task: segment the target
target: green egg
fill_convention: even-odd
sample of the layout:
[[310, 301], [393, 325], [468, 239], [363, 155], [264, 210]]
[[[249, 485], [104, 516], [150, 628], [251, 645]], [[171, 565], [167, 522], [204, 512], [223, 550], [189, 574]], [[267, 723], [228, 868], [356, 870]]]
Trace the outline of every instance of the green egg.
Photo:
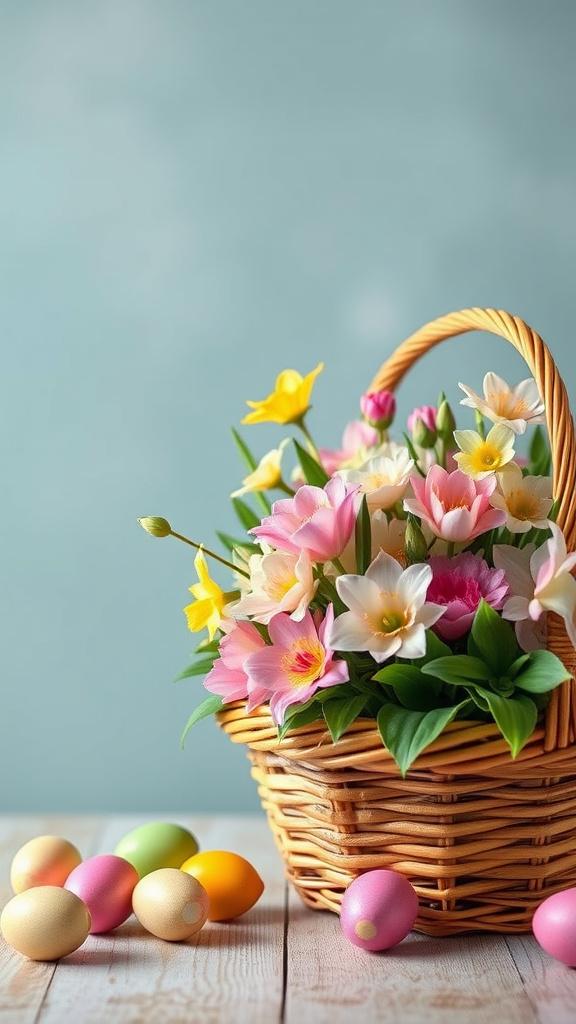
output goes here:
[[168, 867], [179, 868], [185, 860], [199, 851], [198, 843], [194, 835], [183, 827], [176, 824], [161, 822], [150, 822], [136, 828], [126, 834], [115, 847], [114, 853], [130, 862], [135, 868], [140, 878], [155, 870]]

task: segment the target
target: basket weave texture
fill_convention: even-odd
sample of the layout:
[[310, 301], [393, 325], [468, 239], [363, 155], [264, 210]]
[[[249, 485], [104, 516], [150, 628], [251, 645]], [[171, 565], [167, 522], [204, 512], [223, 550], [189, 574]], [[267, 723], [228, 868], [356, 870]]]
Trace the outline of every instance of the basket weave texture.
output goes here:
[[[229, 705], [216, 717], [233, 742], [245, 744], [262, 804], [290, 880], [307, 906], [338, 912], [345, 887], [363, 871], [388, 867], [406, 876], [417, 890], [420, 907], [416, 929], [433, 935], [446, 935], [477, 930], [509, 933], [530, 931], [533, 912], [544, 897], [576, 884], [576, 656], [560, 619], [549, 613], [547, 647], [563, 661], [573, 678], [553, 691], [543, 721], [515, 760], [494, 723], [454, 722], [417, 759], [403, 780], [372, 719], [358, 719], [335, 744], [321, 721], [291, 731], [281, 742], [267, 706], [246, 715], [243, 701]], [[403, 343], [383, 365], [366, 390], [394, 390], [415, 361], [443, 339], [475, 330], [490, 331], [511, 343], [524, 358], [544, 399], [553, 465], [554, 493], [560, 502], [558, 521], [570, 551], [576, 547], [576, 448], [573, 422], [565, 387], [547, 345], [524, 321], [500, 310], [473, 308], [450, 314], [425, 325]]]

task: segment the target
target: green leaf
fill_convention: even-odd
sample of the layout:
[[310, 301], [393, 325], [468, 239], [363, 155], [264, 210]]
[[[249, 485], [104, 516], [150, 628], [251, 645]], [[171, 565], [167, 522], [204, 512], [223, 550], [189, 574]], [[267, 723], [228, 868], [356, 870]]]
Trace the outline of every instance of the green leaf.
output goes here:
[[232, 498], [232, 504], [241, 523], [247, 531], [260, 524], [260, 520], [254, 511], [240, 498]]
[[184, 748], [185, 738], [192, 727], [200, 721], [205, 718], [215, 714], [223, 708], [223, 699], [218, 695], [211, 695], [204, 700], [202, 704], [197, 707], [188, 720], [181, 737], [181, 747]]
[[294, 441], [296, 452], [302, 471], [305, 480], [307, 484], [323, 488], [330, 478], [324, 469], [312, 455], [295, 440]]
[[423, 657], [416, 659], [412, 659], [411, 664], [415, 666], [422, 667], [431, 660], [446, 656], [450, 656], [452, 653], [451, 648], [445, 643], [441, 639], [432, 629], [426, 631], [426, 653]]
[[183, 679], [207, 674], [212, 669], [215, 658], [215, 655], [202, 659], [200, 659], [185, 668], [173, 681], [175, 683]]
[[538, 711], [535, 703], [530, 697], [522, 695], [504, 697], [486, 689], [483, 694], [496, 724], [510, 747], [512, 757], [515, 758], [532, 734], [536, 724]]
[[516, 675], [514, 682], [517, 688], [530, 693], [547, 693], [557, 686], [571, 678], [571, 674], [559, 658], [551, 652], [546, 650], [538, 650], [530, 653], [527, 666]]
[[476, 612], [472, 625], [471, 634], [473, 641], [486, 664], [491, 669], [491, 674], [497, 677], [507, 675], [511, 666], [518, 656], [519, 649], [514, 630], [483, 598]]
[[381, 709], [377, 718], [377, 724], [382, 740], [397, 764], [403, 777], [419, 754], [437, 738], [461, 709], [468, 705], [468, 700], [451, 707], [425, 711], [413, 711], [387, 702]]
[[469, 655], [451, 655], [432, 660], [422, 667], [422, 671], [427, 674], [433, 675], [447, 683], [460, 685], [470, 681], [487, 682], [492, 674], [488, 665], [480, 659]]
[[548, 475], [551, 467], [551, 460], [550, 449], [547, 435], [540, 425], [536, 425], [529, 448], [529, 460], [528, 473], [531, 475]]
[[327, 701], [322, 704], [323, 714], [332, 738], [333, 742], [337, 742], [340, 737], [356, 719], [365, 707], [366, 695], [358, 695], [347, 698]]
[[377, 681], [393, 688], [396, 695], [403, 706], [412, 710], [430, 710], [437, 706], [439, 693], [442, 687], [441, 681], [437, 678], [424, 675], [420, 668], [412, 665], [397, 662], [386, 666], [378, 672], [373, 678]]
[[357, 567], [356, 572], [360, 575], [364, 575], [371, 561], [371, 522], [366, 495], [363, 494], [355, 525], [355, 550]]
[[282, 725], [278, 727], [278, 737], [281, 741], [289, 731], [322, 719], [322, 705], [313, 701], [303, 708], [295, 710], [292, 714], [287, 713]]

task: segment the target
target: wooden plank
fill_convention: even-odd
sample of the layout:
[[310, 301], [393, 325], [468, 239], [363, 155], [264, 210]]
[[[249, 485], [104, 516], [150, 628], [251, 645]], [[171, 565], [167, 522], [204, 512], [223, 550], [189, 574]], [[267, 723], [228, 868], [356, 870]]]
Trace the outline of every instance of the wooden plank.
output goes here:
[[[282, 945], [284, 925], [284, 892], [283, 869], [264, 818], [259, 816], [239, 816], [219, 818], [162, 816], [162, 820], [174, 820], [194, 831], [203, 849], [230, 849], [247, 857], [263, 877], [267, 888], [256, 906], [233, 923], [207, 923], [197, 937], [182, 943], [166, 943], [144, 932], [134, 917], [110, 934], [89, 937], [83, 947], [59, 963], [41, 1009], [37, 1024], [117, 1024], [136, 1024], [158, 1021], [174, 1024], [189, 1024], [192, 1019], [208, 1024], [229, 1019], [238, 1024], [267, 1024], [279, 1019], [282, 996]], [[111, 852], [119, 838], [131, 828], [147, 820], [145, 816], [109, 819], [100, 841], [99, 852]]]
[[490, 1024], [503, 1020], [508, 1024], [537, 1024], [537, 1017], [504, 939], [500, 936], [476, 934], [459, 937], [434, 938], [414, 932], [392, 950], [370, 954], [352, 945], [342, 934], [337, 916], [327, 911], [311, 911], [303, 905], [296, 894], [289, 897], [288, 968], [285, 1024], [339, 1024], [356, 1019], [368, 1024], [420, 1024], [424, 1020], [429, 1024]]
[[576, 1019], [576, 971], [560, 963], [545, 953], [531, 935], [525, 936], [508, 936], [506, 941], [530, 1001], [534, 1008], [539, 1024], [573, 1024]]
[[[28, 840], [42, 834], [61, 835], [77, 845], [83, 857], [89, 856], [96, 847], [98, 832], [102, 824], [95, 818], [50, 815], [15, 815], [8, 818], [0, 818], [0, 907], [4, 906], [13, 895], [9, 880], [10, 867], [14, 854]], [[47, 991], [56, 969], [56, 964], [38, 963], [27, 960], [1, 940], [0, 945], [0, 1024], [35, 1024]]]

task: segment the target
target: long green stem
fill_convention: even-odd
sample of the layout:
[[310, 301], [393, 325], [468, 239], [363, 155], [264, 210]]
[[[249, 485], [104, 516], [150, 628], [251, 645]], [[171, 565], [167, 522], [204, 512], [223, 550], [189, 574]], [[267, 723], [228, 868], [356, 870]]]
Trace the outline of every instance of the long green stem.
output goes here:
[[207, 548], [203, 545], [193, 541], [171, 529], [170, 531], [170, 535], [195, 548], [224, 565], [228, 568], [248, 578], [249, 578], [249, 573]]
[[317, 448], [309, 432], [304, 420], [304, 416], [296, 422], [301, 430], [305, 437], [310, 451], [314, 458], [321, 464], [320, 456]]

